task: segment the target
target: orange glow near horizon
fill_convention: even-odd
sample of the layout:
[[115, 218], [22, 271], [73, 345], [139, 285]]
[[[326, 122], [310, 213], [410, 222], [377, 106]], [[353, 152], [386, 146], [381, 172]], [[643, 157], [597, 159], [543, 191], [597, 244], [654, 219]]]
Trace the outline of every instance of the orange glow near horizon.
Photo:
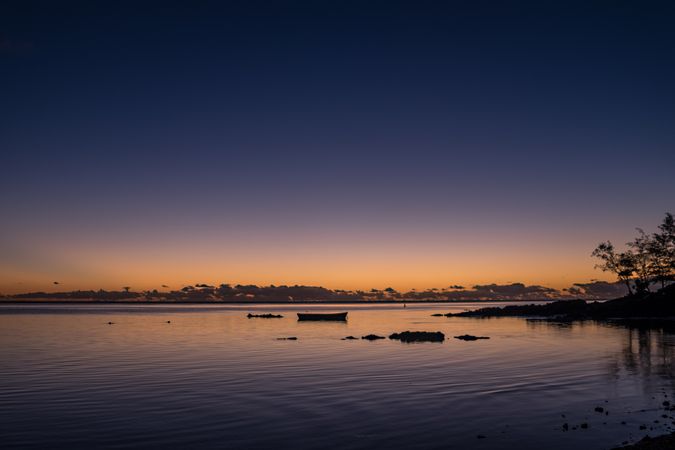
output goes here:
[[338, 237], [334, 240], [309, 238], [302, 246], [298, 241], [231, 243], [225, 242], [215, 245], [209, 240], [172, 241], [171, 246], [151, 241], [128, 247], [102, 242], [66, 246], [42, 245], [44, 253], [29, 255], [33, 265], [18, 266], [5, 263], [1, 266], [0, 293], [7, 294], [32, 291], [59, 291], [96, 289], [119, 290], [124, 285], [136, 290], [176, 288], [197, 283], [216, 284], [220, 283], [270, 285], [310, 285], [349, 290], [392, 287], [400, 291], [413, 289], [442, 288], [452, 285], [501, 284], [519, 282], [563, 289], [577, 282], [587, 282], [593, 279], [612, 280], [608, 275], [594, 269], [588, 250], [590, 243], [551, 244], [531, 242], [529, 248], [515, 238], [508, 245], [483, 242], [483, 246], [462, 244], [448, 240], [397, 240], [392, 239], [347, 241]]

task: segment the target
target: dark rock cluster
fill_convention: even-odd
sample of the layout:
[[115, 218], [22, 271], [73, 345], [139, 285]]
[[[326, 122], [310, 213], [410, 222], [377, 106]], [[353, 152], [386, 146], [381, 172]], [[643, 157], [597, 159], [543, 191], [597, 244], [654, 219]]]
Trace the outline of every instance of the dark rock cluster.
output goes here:
[[394, 333], [389, 336], [389, 339], [395, 340], [399, 340], [402, 342], [443, 342], [445, 339], [445, 335], [441, 332], [413, 331], [406, 331], [399, 333]]
[[477, 336], [466, 334], [465, 335], [455, 336], [453, 337], [456, 339], [467, 341], [473, 341], [481, 339], [490, 339], [489, 337], [483, 336]]
[[369, 335], [364, 336], [363, 335], [361, 339], [368, 340], [373, 340], [386, 339], [384, 338], [386, 337], [373, 334], [369, 334]]

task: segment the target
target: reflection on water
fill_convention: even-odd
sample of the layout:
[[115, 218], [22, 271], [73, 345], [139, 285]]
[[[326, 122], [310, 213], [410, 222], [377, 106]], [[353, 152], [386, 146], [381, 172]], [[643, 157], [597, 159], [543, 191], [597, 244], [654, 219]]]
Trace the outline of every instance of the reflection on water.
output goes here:
[[[619, 375], [621, 370], [625, 370], [629, 374], [643, 381], [645, 385], [656, 377], [662, 378], [665, 382], [670, 383], [670, 390], [674, 388], [673, 369], [673, 360], [675, 349], [672, 344], [673, 327], [665, 328], [657, 325], [653, 327], [638, 327], [634, 325], [628, 325], [624, 331], [624, 346], [621, 352], [617, 354], [615, 363], [611, 367], [615, 376]], [[646, 386], [645, 395], [653, 390], [653, 386]]]
[[[374, 448], [498, 448], [603, 449], [650, 434], [667, 433], [673, 419], [663, 418], [662, 402], [673, 392], [673, 353], [675, 335], [663, 328], [646, 329], [598, 323], [557, 324], [513, 318], [485, 319], [431, 317], [431, 313], [463, 310], [477, 305], [428, 305], [315, 305], [203, 306], [151, 305], [0, 305], [0, 437], [5, 447], [124, 448], [134, 447], [215, 448]], [[397, 341], [341, 341], [346, 335], [386, 334], [406, 330], [442, 331], [448, 336], [467, 334], [490, 336], [490, 340], [467, 342], [451, 339], [439, 344], [403, 344]], [[303, 310], [350, 311], [347, 323], [297, 322], [296, 313]], [[283, 319], [246, 319], [247, 311], [283, 314]], [[296, 335], [297, 341], [276, 339]], [[569, 423], [570, 431], [562, 431], [562, 423]], [[601, 405], [609, 414], [594, 412]], [[572, 428], [586, 422], [589, 429]]]

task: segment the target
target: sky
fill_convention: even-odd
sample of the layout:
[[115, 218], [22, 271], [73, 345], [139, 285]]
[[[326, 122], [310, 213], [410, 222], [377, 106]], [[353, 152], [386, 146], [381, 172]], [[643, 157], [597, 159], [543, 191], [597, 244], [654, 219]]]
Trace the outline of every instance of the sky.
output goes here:
[[146, 289], [197, 283], [308, 284], [344, 289], [394, 288], [402, 289], [517, 282], [558, 287], [612, 277], [595, 270], [590, 254], [599, 241], [627, 242], [637, 226], [653, 232], [666, 211], [675, 211], [675, 7], [671, 2], [629, 1], [539, 2], [510, 1], [160, 2], [43, 2], [10, 0], [0, 6], [0, 294], [49, 289], [76, 289], [132, 287]]

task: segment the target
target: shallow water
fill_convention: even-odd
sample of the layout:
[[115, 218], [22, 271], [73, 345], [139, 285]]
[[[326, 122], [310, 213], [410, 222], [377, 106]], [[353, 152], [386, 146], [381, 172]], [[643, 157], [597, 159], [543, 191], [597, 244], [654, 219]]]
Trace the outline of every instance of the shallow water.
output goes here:
[[[621, 443], [668, 432], [674, 420], [661, 404], [673, 394], [675, 335], [661, 329], [644, 330], [597, 323], [562, 325], [516, 318], [484, 319], [432, 317], [432, 313], [466, 310], [480, 305], [464, 304], [384, 305], [260, 305], [256, 306], [132, 305], [0, 305], [0, 441], [4, 448], [341, 448], [607, 449]], [[343, 341], [345, 335], [386, 334], [407, 330], [443, 331], [449, 339], [442, 343], [403, 344], [397, 341]], [[347, 323], [297, 322], [296, 312], [305, 310], [350, 311]], [[246, 319], [248, 311], [280, 313], [283, 319]], [[492, 337], [468, 343], [451, 338], [465, 333]], [[609, 410], [609, 416], [594, 411], [596, 405]], [[589, 429], [571, 429], [586, 422]], [[297, 341], [276, 339], [296, 335]], [[571, 431], [561, 431], [566, 421]]]

